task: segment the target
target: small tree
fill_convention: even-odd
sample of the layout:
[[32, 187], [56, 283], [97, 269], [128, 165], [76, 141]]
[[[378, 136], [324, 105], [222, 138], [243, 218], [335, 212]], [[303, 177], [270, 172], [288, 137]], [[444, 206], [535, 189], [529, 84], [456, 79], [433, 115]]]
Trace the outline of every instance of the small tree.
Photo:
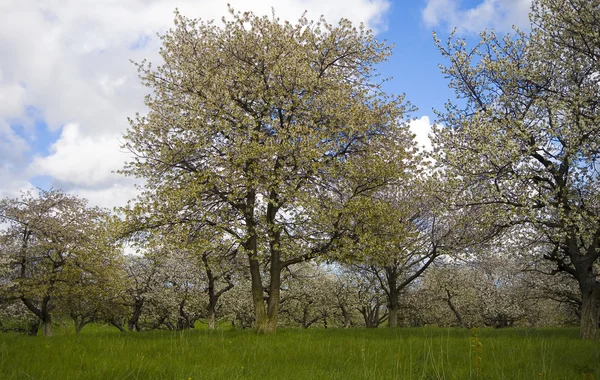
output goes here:
[[322, 327], [327, 328], [336, 323], [336, 315], [337, 313], [335, 300], [334, 281], [335, 277], [326, 271], [323, 267], [309, 263], [304, 263], [285, 273], [283, 277], [282, 285], [281, 311], [285, 318], [291, 321], [293, 325], [299, 325], [303, 328], [308, 328], [320, 322]]
[[112, 267], [120, 252], [112, 243], [107, 222], [109, 214], [98, 208], [87, 208], [85, 200], [54, 190], [47, 191], [39, 190], [39, 197], [31, 193], [24, 193], [20, 198], [0, 200], [0, 221], [9, 226], [0, 233], [3, 245], [8, 248], [0, 253], [5, 257], [3, 261], [10, 271], [7, 279], [11, 284], [7, 289], [12, 297], [18, 298], [42, 323], [44, 336], [52, 335], [52, 313], [56, 306], [57, 300], [64, 296], [74, 287], [78, 286], [81, 278], [99, 278]]
[[125, 283], [122, 268], [122, 259], [116, 256], [115, 260], [105, 261], [101, 271], [82, 271], [73, 275], [72, 281], [55, 303], [56, 307], [56, 313], [67, 316], [73, 320], [75, 330], [77, 334], [89, 323], [106, 321], [111, 322], [115, 316], [124, 314], [124, 308], [122, 295], [125, 290]]

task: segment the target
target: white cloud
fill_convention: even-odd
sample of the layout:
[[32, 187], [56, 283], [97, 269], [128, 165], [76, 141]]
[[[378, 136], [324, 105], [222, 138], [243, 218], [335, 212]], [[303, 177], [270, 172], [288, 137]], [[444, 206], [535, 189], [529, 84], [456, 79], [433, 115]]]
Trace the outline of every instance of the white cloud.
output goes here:
[[2, 184], [0, 187], [0, 199], [8, 197], [14, 198], [19, 196], [22, 191], [33, 189], [33, 186], [28, 182], [27, 178], [18, 172], [16, 172], [10, 167], [6, 164], [0, 164], [0, 183]]
[[[390, 4], [389, 0], [261, 0], [249, 2], [241, 0], [182, 0], [175, 3], [169, 0], [4, 0], [0, 2], [0, 146], [4, 151], [0, 165], [0, 179], [3, 184], [11, 182], [11, 178], [19, 178], [14, 188], [29, 184], [25, 176], [49, 176], [51, 184], [90, 198], [92, 204], [112, 205], [135, 193], [131, 181], [110, 172], [121, 167], [126, 157], [118, 148], [117, 138], [127, 129], [127, 117], [144, 111], [143, 98], [147, 91], [139, 82], [135, 68], [129, 60], [140, 61], [145, 58], [157, 64], [160, 40], [155, 36], [172, 26], [175, 5], [185, 16], [219, 20], [227, 11], [227, 2], [240, 11], [251, 10], [260, 14], [270, 14], [273, 6], [281, 19], [296, 20], [308, 9], [308, 18], [317, 19], [322, 13], [331, 23], [343, 16], [355, 22], [363, 22], [373, 28], [385, 28], [384, 16]], [[27, 119], [26, 107], [35, 107], [50, 129], [62, 132], [47, 156], [30, 157], [32, 161], [26, 173], [15, 172], [16, 160], [28, 152], [27, 142], [13, 132], [8, 123], [16, 119]], [[31, 127], [31, 120], [18, 120]]]
[[24, 109], [23, 107], [25, 95], [25, 88], [21, 85], [17, 83], [2, 83], [1, 70], [0, 73], [0, 115], [7, 119], [14, 119], [22, 117]]
[[431, 141], [429, 135], [432, 131], [432, 125], [428, 116], [422, 116], [421, 118], [413, 120], [409, 123], [410, 131], [416, 135], [415, 139], [420, 149], [424, 149], [426, 151], [432, 151], [432, 146]]
[[117, 206], [124, 206], [126, 202], [136, 196], [138, 192], [135, 187], [135, 180], [114, 173], [114, 171], [121, 169], [126, 161], [131, 159], [131, 155], [120, 148], [119, 135], [86, 136], [82, 134], [78, 124], [69, 124], [64, 127], [58, 140], [52, 145], [48, 156], [36, 156], [28, 168], [28, 175], [33, 176], [45, 176], [50, 177], [52, 186], [83, 197], [89, 200], [91, 205], [111, 208]]
[[499, 32], [511, 32], [513, 24], [514, 25], [526, 30], [529, 26], [528, 15], [531, 4], [531, 0], [484, 0], [476, 6], [472, 8], [460, 8], [460, 0], [428, 0], [426, 6], [422, 12], [422, 18], [427, 27], [437, 27], [442, 26], [450, 29], [457, 28], [459, 32], [466, 33], [477, 33], [485, 29], [493, 29]]
[[60, 138], [51, 146], [50, 155], [44, 157], [36, 156], [30, 166], [30, 173], [35, 176], [45, 175], [50, 176], [57, 182], [66, 187], [78, 186], [91, 188], [96, 187], [104, 187], [116, 182], [122, 182], [125, 177], [111, 172], [122, 168], [125, 161], [131, 159], [129, 155], [121, 150], [118, 135], [104, 135], [100, 137], [84, 136], [77, 124], [68, 124], [63, 128]]
[[127, 202], [139, 195], [139, 191], [131, 184], [114, 183], [107, 187], [98, 189], [79, 188], [75, 188], [68, 192], [84, 198], [88, 200], [90, 205], [103, 207], [111, 209], [114, 207], [121, 207], [125, 206]]
[[23, 162], [25, 154], [29, 151], [28, 143], [12, 129], [9, 124], [0, 120], [0, 163], [3, 163], [5, 167], [19, 166]]

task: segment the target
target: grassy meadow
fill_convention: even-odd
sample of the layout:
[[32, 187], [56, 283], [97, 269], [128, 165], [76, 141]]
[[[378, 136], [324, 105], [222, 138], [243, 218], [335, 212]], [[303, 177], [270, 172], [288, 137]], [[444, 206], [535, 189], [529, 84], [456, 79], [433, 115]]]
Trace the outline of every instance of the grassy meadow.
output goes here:
[[576, 328], [550, 329], [482, 329], [476, 330], [437, 328], [355, 329], [293, 329], [281, 330], [274, 335], [258, 335], [251, 331], [221, 329], [215, 331], [199, 330], [180, 332], [161, 331], [136, 333], [121, 333], [107, 326], [87, 326], [80, 335], [74, 335], [70, 328], [57, 329], [55, 336], [47, 338], [42, 336], [32, 337], [9, 333], [0, 334], [0, 379], [180, 379], [184, 380], [221, 379], [600, 379], [600, 342], [579, 340]]

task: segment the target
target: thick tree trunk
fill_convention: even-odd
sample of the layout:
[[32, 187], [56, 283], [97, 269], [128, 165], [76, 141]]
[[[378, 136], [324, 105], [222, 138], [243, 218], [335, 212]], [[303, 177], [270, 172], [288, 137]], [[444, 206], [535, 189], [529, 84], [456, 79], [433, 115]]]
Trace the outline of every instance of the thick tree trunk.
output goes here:
[[578, 281], [581, 294], [581, 298], [582, 304], [581, 308], [580, 329], [581, 338], [588, 340], [599, 339], [600, 307], [600, 282], [597, 281], [594, 266], [597, 256], [598, 242], [589, 246], [587, 254], [582, 255], [579, 247], [576, 233], [574, 231], [567, 239], [569, 255], [573, 264], [574, 271], [574, 275]]
[[392, 305], [394, 306], [390, 306], [389, 310], [388, 321], [388, 327], [389, 327], [393, 328], [398, 326], [398, 313], [399, 309], [398, 305]]
[[212, 312], [209, 312], [208, 325], [208, 329], [211, 330], [215, 330], [216, 326], [216, 317], [214, 311], [210, 311]]
[[267, 326], [268, 330], [262, 332], [272, 333], [276, 332], [278, 324], [278, 319], [280, 303], [281, 272], [280, 256], [278, 251], [271, 249], [270, 283], [269, 286], [269, 294], [267, 306]]
[[[269, 200], [266, 213], [269, 242], [270, 265], [269, 270], [270, 279], [267, 304], [266, 322], [259, 329], [259, 333], [272, 333], [276, 332], [278, 325], [278, 319], [280, 304], [281, 272], [282, 267], [280, 245], [280, 231], [276, 225], [276, 216], [279, 209], [279, 198], [276, 190], [271, 190], [269, 194]], [[275, 166], [278, 167], [278, 160]]]
[[580, 334], [583, 339], [591, 340], [592, 339], [600, 339], [599, 331], [600, 315], [600, 286], [596, 285], [591, 289], [582, 291], [582, 302], [580, 326]]
[[51, 310], [54, 308], [50, 304], [50, 296], [45, 296], [42, 302], [41, 314], [42, 312], [42, 322], [43, 332], [44, 336], [52, 336], [53, 331], [52, 330], [52, 319]]
[[256, 192], [252, 190], [246, 194], [246, 208], [244, 215], [246, 226], [247, 239], [244, 243], [244, 247], [249, 257], [249, 266], [251, 278], [251, 290], [255, 316], [255, 327], [258, 333], [269, 333], [275, 331], [272, 322], [269, 317], [265, 303], [263, 283], [261, 275], [260, 264], [258, 260], [258, 253], [257, 238], [256, 223], [254, 219], [254, 210], [256, 198]]
[[47, 318], [42, 321], [42, 323], [43, 335], [48, 337], [51, 336], [52, 336], [53, 332], [52, 327], [52, 323], [51, 316], [47, 314]]

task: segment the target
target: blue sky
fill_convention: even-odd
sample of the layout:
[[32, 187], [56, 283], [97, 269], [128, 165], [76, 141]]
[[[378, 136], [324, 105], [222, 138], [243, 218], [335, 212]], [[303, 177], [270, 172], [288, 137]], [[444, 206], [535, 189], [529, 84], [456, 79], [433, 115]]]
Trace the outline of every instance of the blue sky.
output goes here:
[[140, 84], [130, 59], [137, 61], [146, 58], [156, 63], [159, 43], [155, 35], [171, 26], [175, 6], [186, 16], [208, 19], [219, 18], [226, 13], [227, 1], [237, 10], [251, 10], [259, 14], [270, 13], [271, 6], [282, 19], [296, 20], [306, 9], [308, 17], [314, 19], [323, 14], [330, 23], [344, 16], [355, 22], [363, 22], [377, 31], [377, 37], [395, 45], [394, 54], [380, 69], [382, 76], [394, 78], [385, 86], [387, 92], [406, 93], [408, 100], [420, 109], [412, 115], [417, 119], [411, 126], [423, 145], [434, 118], [433, 108], [441, 109], [446, 101], [454, 96], [437, 67], [442, 60], [433, 43], [432, 31], [436, 30], [442, 39], [455, 26], [459, 35], [470, 39], [486, 27], [507, 33], [513, 24], [526, 28], [530, 0], [423, 0], [407, 1], [369, 0], [256, 0], [252, 1], [234, 0], [44, 0], [3, 0], [0, 4], [0, 197], [13, 196], [33, 186], [54, 187], [88, 198], [92, 204], [110, 207], [121, 205], [136, 194], [133, 180], [113, 173], [129, 156], [120, 149], [119, 139], [127, 127], [127, 117], [143, 111], [143, 97], [146, 91]]

